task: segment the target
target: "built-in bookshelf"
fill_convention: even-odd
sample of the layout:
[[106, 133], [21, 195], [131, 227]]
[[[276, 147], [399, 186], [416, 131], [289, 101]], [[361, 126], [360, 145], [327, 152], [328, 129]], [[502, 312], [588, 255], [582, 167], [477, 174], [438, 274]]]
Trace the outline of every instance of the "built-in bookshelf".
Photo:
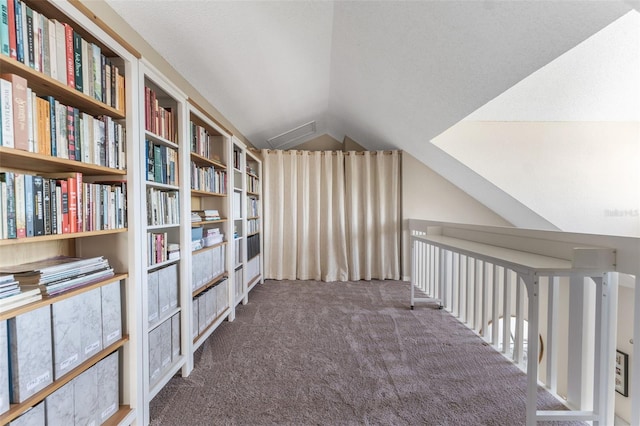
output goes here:
[[262, 164], [256, 153], [246, 149], [245, 156], [245, 178], [246, 200], [246, 229], [247, 233], [246, 250], [246, 284], [247, 294], [258, 282], [263, 282], [262, 245], [262, 202], [261, 198], [262, 190], [261, 182], [262, 168]]
[[[212, 120], [210, 116], [194, 102], [189, 102], [189, 123], [188, 127], [189, 149], [185, 155], [189, 156], [190, 201], [191, 222], [189, 255], [185, 257], [191, 272], [191, 353], [197, 349], [211, 334], [225, 318], [233, 320], [234, 314], [229, 274], [233, 267], [230, 254], [231, 241], [233, 241], [232, 216], [229, 192], [231, 180], [228, 165], [231, 161], [231, 139], [229, 134]], [[193, 368], [191, 359], [188, 367]]]
[[234, 240], [233, 246], [234, 294], [234, 306], [242, 302], [246, 303], [247, 299], [245, 298], [246, 290], [244, 277], [245, 275], [245, 261], [246, 239], [245, 222], [246, 212], [245, 207], [246, 203], [244, 183], [244, 171], [245, 164], [244, 145], [241, 141], [234, 137], [232, 141], [233, 181], [233, 195], [232, 204]]
[[[110, 276], [0, 312], [0, 425], [22, 420], [21, 416], [34, 416], [42, 425], [55, 414], [44, 406], [66, 407], [68, 416], [82, 423], [133, 424], [141, 413], [136, 398], [138, 391], [136, 344], [137, 333], [134, 242], [136, 238], [132, 218], [140, 213], [129, 199], [128, 189], [138, 184], [138, 177], [131, 168], [133, 131], [137, 119], [131, 114], [132, 94], [138, 84], [129, 77], [137, 74], [138, 59], [68, 2], [27, 1], [6, 1], [2, 9], [5, 28], [0, 51], [0, 121], [0, 268], [18, 269], [24, 264], [61, 256], [86, 257], [103, 256], [116, 272]], [[85, 336], [91, 331], [95, 340], [64, 358], [63, 351], [70, 349], [57, 340], [63, 333], [65, 315], [75, 316], [74, 324], [81, 331], [71, 336]], [[28, 362], [14, 352], [27, 349], [30, 342], [36, 348], [29, 351]], [[106, 331], [107, 318], [100, 315], [108, 300], [103, 312], [114, 314], [107, 320], [117, 330]], [[41, 371], [29, 371], [37, 358], [46, 368]], [[25, 387], [18, 392], [18, 382], [25, 380]], [[13, 357], [11, 368], [6, 361]], [[11, 398], [7, 386], [12, 387]]]
[[140, 127], [139, 145], [142, 170], [144, 174], [140, 194], [144, 194], [145, 224], [142, 240], [144, 241], [146, 270], [142, 279], [142, 296], [140, 306], [143, 316], [143, 359], [142, 363], [144, 407], [143, 424], [149, 424], [148, 404], [174, 375], [181, 370], [183, 375], [188, 374], [186, 364], [189, 357], [185, 330], [189, 320], [184, 296], [189, 289], [189, 280], [187, 266], [184, 261], [184, 253], [191, 249], [183, 233], [189, 221], [186, 191], [189, 183], [183, 169], [185, 160], [182, 156], [188, 142], [185, 138], [184, 116], [186, 109], [186, 96], [162, 75], [145, 61], [141, 61], [140, 110], [144, 125]]

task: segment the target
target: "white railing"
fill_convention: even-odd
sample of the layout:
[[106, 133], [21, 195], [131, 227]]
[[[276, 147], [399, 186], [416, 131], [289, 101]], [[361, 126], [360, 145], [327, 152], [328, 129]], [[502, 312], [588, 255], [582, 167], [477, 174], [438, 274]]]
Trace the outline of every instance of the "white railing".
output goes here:
[[[590, 421], [600, 425], [613, 425], [615, 412], [614, 389], [618, 288], [618, 272], [635, 275], [637, 288], [640, 239], [506, 228], [474, 226], [415, 220], [409, 220], [411, 244], [411, 309], [418, 302], [435, 301], [528, 373], [526, 425], [535, 425], [537, 421], [570, 420]], [[539, 383], [566, 404], [568, 411], [536, 411], [537, 387]], [[640, 362], [633, 356], [631, 387], [631, 424], [639, 424], [640, 393], [632, 391], [640, 387]], [[636, 292], [635, 325], [639, 320], [640, 292]], [[415, 289], [421, 290], [427, 297], [416, 297]], [[640, 332], [640, 326], [633, 331], [636, 338]], [[566, 398], [559, 398], [559, 386]]]

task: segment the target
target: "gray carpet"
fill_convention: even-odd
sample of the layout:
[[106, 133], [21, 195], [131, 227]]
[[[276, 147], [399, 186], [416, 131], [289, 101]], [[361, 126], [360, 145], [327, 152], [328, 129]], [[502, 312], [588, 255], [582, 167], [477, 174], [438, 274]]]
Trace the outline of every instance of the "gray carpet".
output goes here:
[[[409, 311], [409, 283], [389, 281], [334, 283], [307, 281], [268, 281], [255, 287], [250, 296], [248, 305], [238, 307], [235, 322], [224, 322], [195, 354], [195, 368], [189, 378], [175, 377], [151, 402], [151, 425], [506, 425], [522, 425], [525, 421], [526, 375], [445, 311], [437, 310], [435, 304], [422, 304]], [[561, 404], [541, 390], [538, 409], [562, 409]]]

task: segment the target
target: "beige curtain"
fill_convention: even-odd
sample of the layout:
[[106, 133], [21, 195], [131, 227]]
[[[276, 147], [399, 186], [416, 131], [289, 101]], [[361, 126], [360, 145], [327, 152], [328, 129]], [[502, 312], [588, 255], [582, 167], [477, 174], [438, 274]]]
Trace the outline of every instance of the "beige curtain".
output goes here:
[[369, 279], [399, 278], [399, 157], [396, 151], [390, 155], [370, 153], [362, 155], [338, 152], [281, 151], [263, 150], [265, 277], [275, 279], [308, 279], [330, 281]]

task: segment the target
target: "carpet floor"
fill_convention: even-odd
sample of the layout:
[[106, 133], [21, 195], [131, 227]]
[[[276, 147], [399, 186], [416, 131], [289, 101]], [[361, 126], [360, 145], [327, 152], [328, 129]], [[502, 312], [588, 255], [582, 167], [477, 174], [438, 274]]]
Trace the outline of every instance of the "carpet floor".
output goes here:
[[[428, 304], [421, 304], [409, 311], [409, 283], [393, 281], [331, 283], [308, 281], [267, 281], [251, 290], [248, 304], [237, 308], [235, 322], [224, 322], [196, 352], [194, 370], [188, 378], [174, 377], [152, 401], [150, 409], [151, 425], [521, 425], [525, 423], [526, 375], [448, 313]], [[541, 389], [538, 398], [538, 409], [562, 409], [562, 405]]]

